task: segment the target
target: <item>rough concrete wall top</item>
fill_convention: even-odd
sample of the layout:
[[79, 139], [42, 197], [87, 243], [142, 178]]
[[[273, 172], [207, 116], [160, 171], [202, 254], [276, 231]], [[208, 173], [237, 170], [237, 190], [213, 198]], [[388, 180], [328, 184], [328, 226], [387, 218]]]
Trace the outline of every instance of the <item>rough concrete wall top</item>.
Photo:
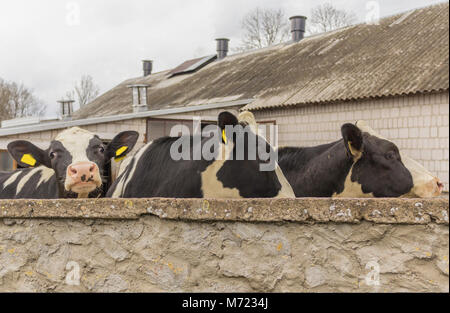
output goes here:
[[349, 199], [313, 198], [291, 199], [245, 199], [241, 200], [207, 199], [181, 199], [153, 198], [151, 199], [93, 199], [27, 200], [0, 200], [0, 218], [88, 218], [111, 219], [137, 219], [141, 216], [147, 214], [156, 215], [164, 219], [203, 221], [228, 221], [273, 222], [287, 221], [298, 222], [333, 222], [356, 223], [364, 220], [376, 223], [425, 224], [432, 222], [449, 225], [449, 200], [441, 198], [432, 199]]

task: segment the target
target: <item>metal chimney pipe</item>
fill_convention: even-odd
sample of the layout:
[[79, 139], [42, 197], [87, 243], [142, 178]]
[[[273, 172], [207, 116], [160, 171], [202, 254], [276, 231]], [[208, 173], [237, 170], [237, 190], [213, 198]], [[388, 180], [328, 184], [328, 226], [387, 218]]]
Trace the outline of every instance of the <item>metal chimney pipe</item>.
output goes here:
[[151, 60], [143, 60], [143, 71], [144, 77], [149, 76], [152, 72], [152, 65], [153, 61]]
[[297, 42], [303, 39], [304, 38], [306, 19], [308, 18], [305, 16], [293, 16], [289, 18], [291, 22], [291, 28], [292, 40], [293, 42]]
[[216, 47], [217, 53], [217, 58], [218, 60], [222, 59], [226, 57], [228, 52], [228, 47], [229, 39], [225, 38], [218, 38], [217, 40], [216, 38], [217, 44], [217, 49]]

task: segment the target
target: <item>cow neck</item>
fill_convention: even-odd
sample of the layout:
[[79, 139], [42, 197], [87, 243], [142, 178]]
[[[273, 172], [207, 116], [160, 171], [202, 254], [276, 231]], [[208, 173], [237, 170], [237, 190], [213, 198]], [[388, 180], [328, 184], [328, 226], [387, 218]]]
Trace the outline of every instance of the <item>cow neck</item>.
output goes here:
[[291, 184], [297, 197], [314, 196], [325, 197], [329, 197], [344, 190], [346, 178], [355, 162], [352, 158], [348, 156], [343, 140], [340, 140], [335, 142], [314, 147], [284, 148], [280, 150], [279, 163], [288, 180]]

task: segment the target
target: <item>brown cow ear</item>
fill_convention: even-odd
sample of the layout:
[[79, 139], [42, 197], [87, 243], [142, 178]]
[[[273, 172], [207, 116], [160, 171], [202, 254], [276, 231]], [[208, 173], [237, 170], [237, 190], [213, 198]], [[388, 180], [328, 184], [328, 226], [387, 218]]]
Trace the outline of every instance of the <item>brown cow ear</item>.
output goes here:
[[361, 130], [356, 126], [352, 124], [348, 123], [341, 126], [341, 131], [345, 146], [349, 155], [355, 159], [359, 159], [362, 155], [363, 151], [363, 138]]
[[132, 150], [136, 143], [140, 134], [135, 131], [124, 131], [115, 136], [112, 141], [108, 144], [107, 149], [107, 158], [109, 159], [113, 158], [117, 161], [121, 160]]
[[27, 141], [21, 140], [17, 140], [19, 141], [14, 141], [8, 144], [7, 148], [13, 159], [17, 161], [18, 165], [25, 168], [30, 167], [34, 167], [40, 165], [51, 167], [51, 162], [49, 157], [46, 151], [39, 148], [31, 143]]

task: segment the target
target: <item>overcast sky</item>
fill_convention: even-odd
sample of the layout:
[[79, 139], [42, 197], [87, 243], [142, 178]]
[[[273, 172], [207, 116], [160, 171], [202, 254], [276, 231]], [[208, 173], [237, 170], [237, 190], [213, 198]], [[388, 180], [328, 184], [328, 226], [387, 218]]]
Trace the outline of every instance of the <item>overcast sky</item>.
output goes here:
[[[90, 74], [100, 87], [102, 93], [128, 78], [140, 76], [142, 72], [141, 59], [154, 59], [154, 72], [172, 68], [187, 59], [215, 53], [215, 37], [227, 37], [231, 39], [230, 46], [239, 45], [241, 34], [241, 19], [249, 11], [257, 7], [264, 8], [282, 8], [288, 16], [297, 15], [310, 15], [311, 8], [319, 4], [331, 1], [312, 0], [142, 0], [83, 0], [73, 1], [51, 0], [0, 0], [0, 78], [23, 83], [34, 90], [35, 94], [47, 104], [47, 115], [53, 115], [57, 100], [66, 94], [80, 78], [84, 74]], [[432, 0], [378, 0], [381, 17], [440, 2]], [[358, 0], [332, 1], [335, 7], [354, 12], [360, 22], [364, 21], [372, 1]]]

